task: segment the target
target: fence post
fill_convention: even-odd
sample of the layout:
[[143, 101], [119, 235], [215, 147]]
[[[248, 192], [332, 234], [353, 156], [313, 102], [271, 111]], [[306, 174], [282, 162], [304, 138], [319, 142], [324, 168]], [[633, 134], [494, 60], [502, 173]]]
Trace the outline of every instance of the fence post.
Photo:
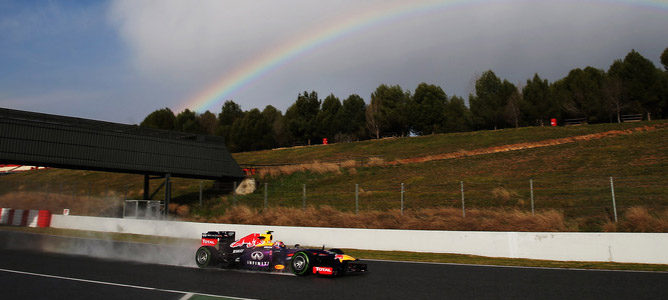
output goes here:
[[306, 186], [307, 185], [303, 184], [303, 195], [302, 199], [304, 201], [302, 201], [303, 203], [302, 208], [305, 209], [306, 207]]
[[612, 198], [613, 209], [615, 222], [617, 222], [618, 221], [616, 205], [615, 198], [614, 185], [613, 181], [613, 177], [610, 177], [610, 183]]
[[535, 215], [534, 210], [534, 198], [533, 185], [533, 181], [534, 180], [530, 179], [530, 190], [531, 204], [531, 208], [532, 216]]
[[267, 187], [268, 183], [265, 182], [264, 185], [264, 209], [267, 209], [268, 204], [267, 195]]
[[404, 206], [404, 183], [401, 183], [401, 213], [403, 216]]
[[86, 214], [89, 211], [90, 207], [91, 196], [92, 192], [92, 188], [89, 182], [87, 196], [87, 201], [85, 202], [85, 206]]
[[165, 192], [165, 217], [167, 218], [169, 215], [169, 205], [171, 201], [171, 176], [168, 172], [166, 175], [165, 173], [165, 186], [164, 184]]
[[359, 185], [357, 184], [355, 184], [355, 214], [358, 214], [358, 210], [359, 206], [358, 204], [359, 196], [358, 198], [359, 192]]
[[203, 184], [201, 180], [199, 183], [199, 205], [200, 207], [204, 204], [202, 204], [203, 198]]
[[462, 214], [465, 219], [466, 214], [465, 213], [465, 203], [464, 190], [464, 186], [463, 181], [460, 181], [461, 190], [462, 208]]

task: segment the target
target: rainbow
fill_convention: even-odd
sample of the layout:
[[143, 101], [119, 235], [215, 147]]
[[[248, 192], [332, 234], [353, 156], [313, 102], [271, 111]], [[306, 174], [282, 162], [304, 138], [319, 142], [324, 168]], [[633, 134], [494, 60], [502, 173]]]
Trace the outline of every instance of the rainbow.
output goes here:
[[[194, 97], [182, 103], [177, 108], [177, 112], [189, 108], [200, 113], [229, 98], [233, 94], [245, 86], [266, 74], [286, 64], [305, 53], [312, 51], [347, 35], [362, 31], [367, 28], [393, 22], [399, 19], [408, 18], [436, 12], [459, 5], [472, 5], [491, 2], [504, 2], [504, 0], [434, 0], [416, 3], [412, 1], [389, 4], [380, 9], [376, 6], [369, 9], [342, 19], [326, 27], [307, 32], [299, 37], [248, 61], [226, 74]], [[648, 0], [597, 0], [599, 2], [641, 6], [652, 8], [668, 9], [668, 1]]]

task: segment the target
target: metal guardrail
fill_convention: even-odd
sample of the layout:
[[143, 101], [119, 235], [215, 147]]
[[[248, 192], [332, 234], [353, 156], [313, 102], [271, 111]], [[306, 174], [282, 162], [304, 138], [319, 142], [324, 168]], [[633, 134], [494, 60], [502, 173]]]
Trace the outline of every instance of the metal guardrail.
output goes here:
[[643, 120], [643, 115], [641, 114], [629, 114], [625, 115], [621, 115], [621, 121], [624, 122], [639, 122]]
[[587, 123], [586, 120], [586, 118], [575, 118], [571, 119], [565, 119], [564, 121], [564, 125], [568, 126], [569, 125], [578, 125]]

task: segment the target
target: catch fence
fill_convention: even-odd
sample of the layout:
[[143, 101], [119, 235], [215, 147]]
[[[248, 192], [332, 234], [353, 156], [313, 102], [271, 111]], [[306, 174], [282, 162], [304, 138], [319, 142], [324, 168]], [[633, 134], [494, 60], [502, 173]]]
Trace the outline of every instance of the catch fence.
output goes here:
[[613, 177], [607, 176], [589, 177], [561, 176], [559, 177], [536, 177], [517, 179], [477, 179], [455, 180], [439, 183], [421, 181], [409, 183], [398, 182], [389, 184], [371, 183], [330, 183], [318, 182], [304, 183], [284, 181], [266, 182], [258, 183], [256, 192], [249, 195], [234, 195], [234, 204], [241, 204], [257, 208], [268, 208], [274, 206], [302, 208], [309, 206], [320, 206], [327, 205], [343, 211], [386, 210], [396, 209], [402, 211], [441, 207], [452, 207], [461, 208], [463, 217], [468, 209], [511, 208], [534, 213], [540, 211], [556, 209], [564, 212], [565, 217], [592, 214], [604, 214], [609, 216], [610, 220], [614, 220], [629, 207], [642, 206], [652, 209], [668, 208], [668, 188], [665, 184], [667, 178], [651, 177]]
[[[668, 178], [658, 172], [648, 172], [655, 175], [598, 176], [590, 177], [561, 175], [557, 176], [542, 175], [520, 178], [470, 177], [439, 182], [435, 182], [426, 177], [407, 175], [401, 179], [377, 180], [372, 176], [362, 177], [359, 182], [343, 181], [346, 177], [342, 176], [306, 178], [302, 176], [291, 176], [257, 182], [256, 191], [247, 195], [239, 195], [229, 192], [235, 189], [235, 185], [216, 187], [216, 182], [185, 179], [175, 179], [173, 183], [174, 202], [195, 209], [203, 207], [203, 201], [219, 203], [222, 199], [224, 206], [244, 205], [257, 209], [269, 209], [273, 207], [288, 207], [297, 208], [329, 206], [341, 211], [356, 212], [397, 210], [404, 213], [423, 209], [448, 207], [460, 209], [463, 217], [470, 210], [494, 208], [514, 209], [531, 213], [537, 213], [548, 210], [562, 211], [565, 217], [602, 216], [612, 221], [621, 218], [629, 207], [642, 206], [655, 212], [668, 210]], [[58, 212], [65, 208], [71, 209], [72, 214], [115, 217], [123, 217], [124, 199], [139, 199], [144, 191], [140, 180], [129, 180], [115, 185], [97, 186], [75, 181], [74, 178], [55, 177], [46, 182], [36, 182], [20, 179], [23, 174], [13, 174], [17, 180], [0, 182], [0, 189], [6, 192], [0, 196], [6, 199], [13, 194], [28, 209], [32, 203], [40, 203], [39, 208]], [[149, 186], [154, 200], [161, 200], [162, 193], [157, 182]], [[170, 213], [176, 213], [176, 208], [169, 206]]]

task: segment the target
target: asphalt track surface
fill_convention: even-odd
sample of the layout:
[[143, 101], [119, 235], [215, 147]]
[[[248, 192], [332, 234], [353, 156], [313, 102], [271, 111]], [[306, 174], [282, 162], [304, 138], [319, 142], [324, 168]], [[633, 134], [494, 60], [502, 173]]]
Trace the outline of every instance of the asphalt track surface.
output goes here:
[[[305, 277], [215, 269], [205, 269], [156, 263], [142, 263], [143, 257], [153, 257], [154, 253], [185, 256], [183, 260], [194, 259], [195, 248], [174, 247], [167, 251], [159, 250], [165, 246], [57, 237], [4, 231], [0, 230], [0, 299], [186, 299], [194, 294], [257, 299], [668, 299], [668, 273], [547, 269], [372, 261], [368, 261], [369, 273], [364, 275], [334, 278], [311, 276]], [[74, 248], [88, 247], [89, 253], [67, 254]], [[132, 252], [136, 255], [122, 259], [109, 254], [117, 250], [122, 257]], [[100, 245], [112, 250], [95, 253]]]

